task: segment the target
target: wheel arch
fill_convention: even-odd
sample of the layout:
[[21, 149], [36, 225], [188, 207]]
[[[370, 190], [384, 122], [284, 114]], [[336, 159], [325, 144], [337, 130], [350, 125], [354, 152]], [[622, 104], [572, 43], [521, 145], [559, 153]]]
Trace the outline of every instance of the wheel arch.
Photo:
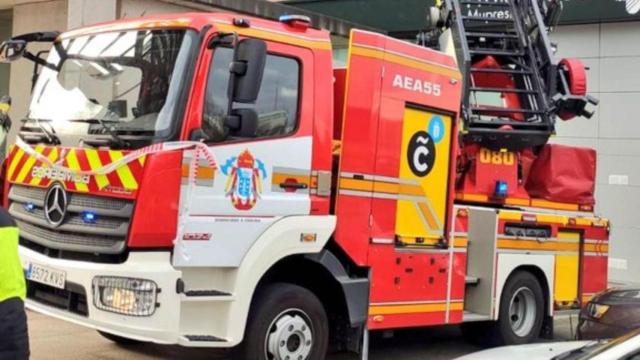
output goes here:
[[531, 273], [538, 281], [543, 291], [544, 305], [546, 307], [545, 316], [553, 316], [553, 302], [554, 274], [555, 260], [553, 255], [531, 255], [509, 254], [501, 254], [499, 260], [498, 273], [496, 279], [495, 303], [493, 313], [493, 319], [497, 320], [501, 302], [502, 292], [509, 278], [519, 271], [526, 271]]
[[316, 295], [324, 306], [330, 323], [330, 329], [339, 332], [345, 332], [349, 328], [358, 328], [365, 324], [368, 313], [369, 291], [369, 280], [360, 270], [357, 276], [349, 272], [348, 267], [340, 261], [338, 256], [328, 249], [324, 249], [320, 252], [315, 254], [300, 254], [288, 256], [275, 263], [261, 278], [252, 297], [251, 306], [258, 300], [256, 294], [263, 288], [270, 284], [282, 282], [301, 286], [309, 290]]

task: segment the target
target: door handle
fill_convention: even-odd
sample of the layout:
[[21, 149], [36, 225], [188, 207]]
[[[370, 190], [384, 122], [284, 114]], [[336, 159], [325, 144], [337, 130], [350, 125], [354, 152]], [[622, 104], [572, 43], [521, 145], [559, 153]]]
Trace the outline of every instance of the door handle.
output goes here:
[[295, 190], [302, 189], [307, 189], [308, 187], [308, 185], [304, 183], [300, 183], [284, 182], [285, 183], [280, 183], [279, 186], [284, 189], [297, 189]]

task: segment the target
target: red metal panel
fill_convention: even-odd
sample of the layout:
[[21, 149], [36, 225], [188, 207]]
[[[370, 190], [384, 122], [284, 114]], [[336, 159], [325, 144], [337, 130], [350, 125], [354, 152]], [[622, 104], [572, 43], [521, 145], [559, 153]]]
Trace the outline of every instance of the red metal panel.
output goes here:
[[[334, 114], [333, 97], [326, 95], [331, 93], [333, 89], [333, 81], [332, 77], [327, 75], [332, 73], [332, 59], [331, 52], [327, 50], [312, 50], [314, 62], [314, 82], [302, 86], [313, 87], [314, 95], [310, 105], [313, 106], [312, 114], [313, 122], [312, 170], [317, 171], [330, 172], [332, 169], [332, 152], [333, 140]], [[331, 198], [328, 196], [319, 196], [311, 194], [311, 215], [324, 215], [329, 213]], [[303, 97], [307, 102], [311, 98], [305, 94]]]
[[373, 269], [370, 299], [372, 303], [383, 302], [430, 301], [446, 301], [448, 256], [446, 252], [421, 253], [405, 251], [399, 252], [391, 245], [371, 245], [371, 251], [370, 262]]
[[[134, 248], [152, 248], [171, 247], [176, 236], [178, 216], [179, 197], [182, 174], [182, 154], [178, 151], [151, 155], [147, 158], [147, 162], [138, 193], [142, 201], [137, 202], [131, 226], [128, 246]], [[160, 208], [157, 204], [163, 204]]]
[[582, 260], [580, 279], [581, 295], [594, 294], [604, 290], [608, 287], [607, 281], [608, 261], [608, 256], [585, 256]]
[[[377, 176], [382, 176], [392, 178], [398, 178], [399, 174], [401, 150], [402, 130], [402, 122], [405, 105], [403, 101], [389, 98], [382, 98], [381, 102], [379, 130], [375, 169], [374, 174]], [[395, 239], [395, 224], [396, 218], [397, 200], [392, 198], [372, 198], [372, 225], [371, 238]]]
[[[368, 329], [373, 330], [403, 328], [445, 324], [446, 315], [444, 311], [439, 312], [416, 313], [384, 315], [384, 320], [380, 322], [375, 321], [371, 316], [368, 324]], [[460, 318], [461, 314], [456, 317]]]
[[[375, 166], [375, 155], [378, 127], [378, 112], [380, 104], [380, 91], [379, 82], [382, 76], [382, 59], [361, 56], [351, 53], [348, 67], [340, 165], [340, 174], [373, 174]], [[357, 264], [363, 266], [367, 265], [367, 256], [370, 232], [371, 198], [346, 193], [342, 191], [338, 193], [336, 204], [336, 214], [338, 218], [335, 239]], [[375, 34], [369, 34], [354, 32], [352, 38], [352, 44], [367, 41], [371, 41], [378, 46], [383, 46], [385, 40]], [[372, 192], [372, 189], [363, 189], [363, 193]]]

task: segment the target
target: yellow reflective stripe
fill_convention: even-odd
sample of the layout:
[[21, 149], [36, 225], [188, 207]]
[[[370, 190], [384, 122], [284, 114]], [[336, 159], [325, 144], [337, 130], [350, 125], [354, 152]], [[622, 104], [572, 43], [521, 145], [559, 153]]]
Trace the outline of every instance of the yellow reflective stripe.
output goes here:
[[[66, 160], [68, 165], [68, 168], [72, 170], [79, 171], [81, 170], [81, 168], [78, 161], [76, 153], [77, 150], [73, 149], [75, 150], [70, 150], [67, 154]], [[84, 192], [88, 192], [88, 185], [83, 183], [78, 182], [74, 182], [75, 186], [78, 191]]]
[[460, 237], [456, 236], [455, 238], [454, 236], [454, 241], [453, 246], [455, 247], [459, 247], [464, 248], [468, 247], [468, 239], [465, 237]]
[[[131, 190], [135, 190], [138, 188], [138, 184], [135, 178], [131, 172], [127, 164], [119, 167], [116, 171], [124, 188]], [[109, 151], [109, 155], [112, 161], [115, 162], [119, 160], [125, 156], [119, 151]]]
[[315, 39], [307, 37], [297, 36], [293, 34], [266, 29], [256, 28], [257, 27], [245, 28], [240, 28], [227, 24], [216, 22], [216, 27], [221, 30], [227, 32], [236, 32], [243, 36], [257, 38], [261, 38], [270, 41], [279, 42], [287, 44], [296, 45], [309, 48], [323, 50], [331, 50], [332, 46], [329, 41], [321, 39]]
[[[420, 313], [439, 312], [443, 312], [447, 310], [447, 305], [445, 301], [441, 303], [411, 304], [397, 304], [373, 305], [369, 307], [369, 315], [382, 315], [401, 314]], [[463, 310], [463, 302], [451, 302], [449, 308], [450, 311], [456, 311]]]
[[[52, 148], [52, 149], [48, 156], [46, 157], [51, 161], [56, 161], [58, 156], [58, 149], [56, 148]], [[30, 185], [39, 185], [43, 178], [39, 178], [33, 177], [30, 182]], [[47, 164], [43, 164], [40, 166], [44, 167], [48, 167], [48, 165]]]
[[579, 211], [579, 206], [576, 204], [563, 203], [555, 202], [539, 199], [531, 199], [531, 207], [541, 207], [555, 209], [560, 210], [575, 211]]
[[[16, 179], [16, 182], [23, 182], [31, 170], [36, 161], [36, 158], [32, 156], [29, 156], [27, 160], [22, 167]], [[42, 153], [42, 152], [44, 148], [42, 145], [38, 145], [35, 149], [38, 153]]]
[[[85, 152], [90, 166], [92, 170], [100, 169], [103, 165], [99, 158], [98, 151], [94, 149], [89, 149], [85, 151]], [[98, 175], [94, 177], [96, 181], [97, 185], [99, 189], [103, 189], [109, 185], [109, 181], [106, 175]]]
[[512, 198], [507, 198], [505, 201], [506, 204], [511, 205], [527, 206], [529, 205], [529, 201], [528, 199]]
[[18, 149], [13, 158], [9, 167], [7, 175], [9, 175], [8, 176], [10, 180], [13, 176], [15, 170], [23, 155], [24, 155], [24, 151], [22, 149]]

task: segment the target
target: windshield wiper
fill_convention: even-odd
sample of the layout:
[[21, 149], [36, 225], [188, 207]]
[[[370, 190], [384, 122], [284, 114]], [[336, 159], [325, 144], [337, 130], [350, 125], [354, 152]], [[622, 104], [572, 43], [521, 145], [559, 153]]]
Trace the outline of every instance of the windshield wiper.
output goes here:
[[[93, 119], [71, 120], [73, 122], [81, 122], [93, 124], [99, 124], [108, 134], [112, 139], [114, 144], [120, 147], [125, 148], [130, 147], [130, 143], [119, 136], [113, 127], [103, 120], [98, 118]], [[92, 139], [82, 139], [82, 141], [90, 144], [95, 142]], [[96, 141], [95, 143], [101, 142], [100, 141]]]
[[23, 136], [27, 142], [35, 142], [46, 141], [46, 143], [53, 145], [60, 145], [61, 141], [52, 125], [51, 125], [50, 121], [45, 122], [49, 125], [49, 130], [44, 126], [40, 119], [34, 118], [27, 118], [22, 121], [25, 122], [31, 122], [35, 123], [38, 128], [43, 132], [39, 133], [27, 133], [23, 130], [20, 132], [23, 133]]

